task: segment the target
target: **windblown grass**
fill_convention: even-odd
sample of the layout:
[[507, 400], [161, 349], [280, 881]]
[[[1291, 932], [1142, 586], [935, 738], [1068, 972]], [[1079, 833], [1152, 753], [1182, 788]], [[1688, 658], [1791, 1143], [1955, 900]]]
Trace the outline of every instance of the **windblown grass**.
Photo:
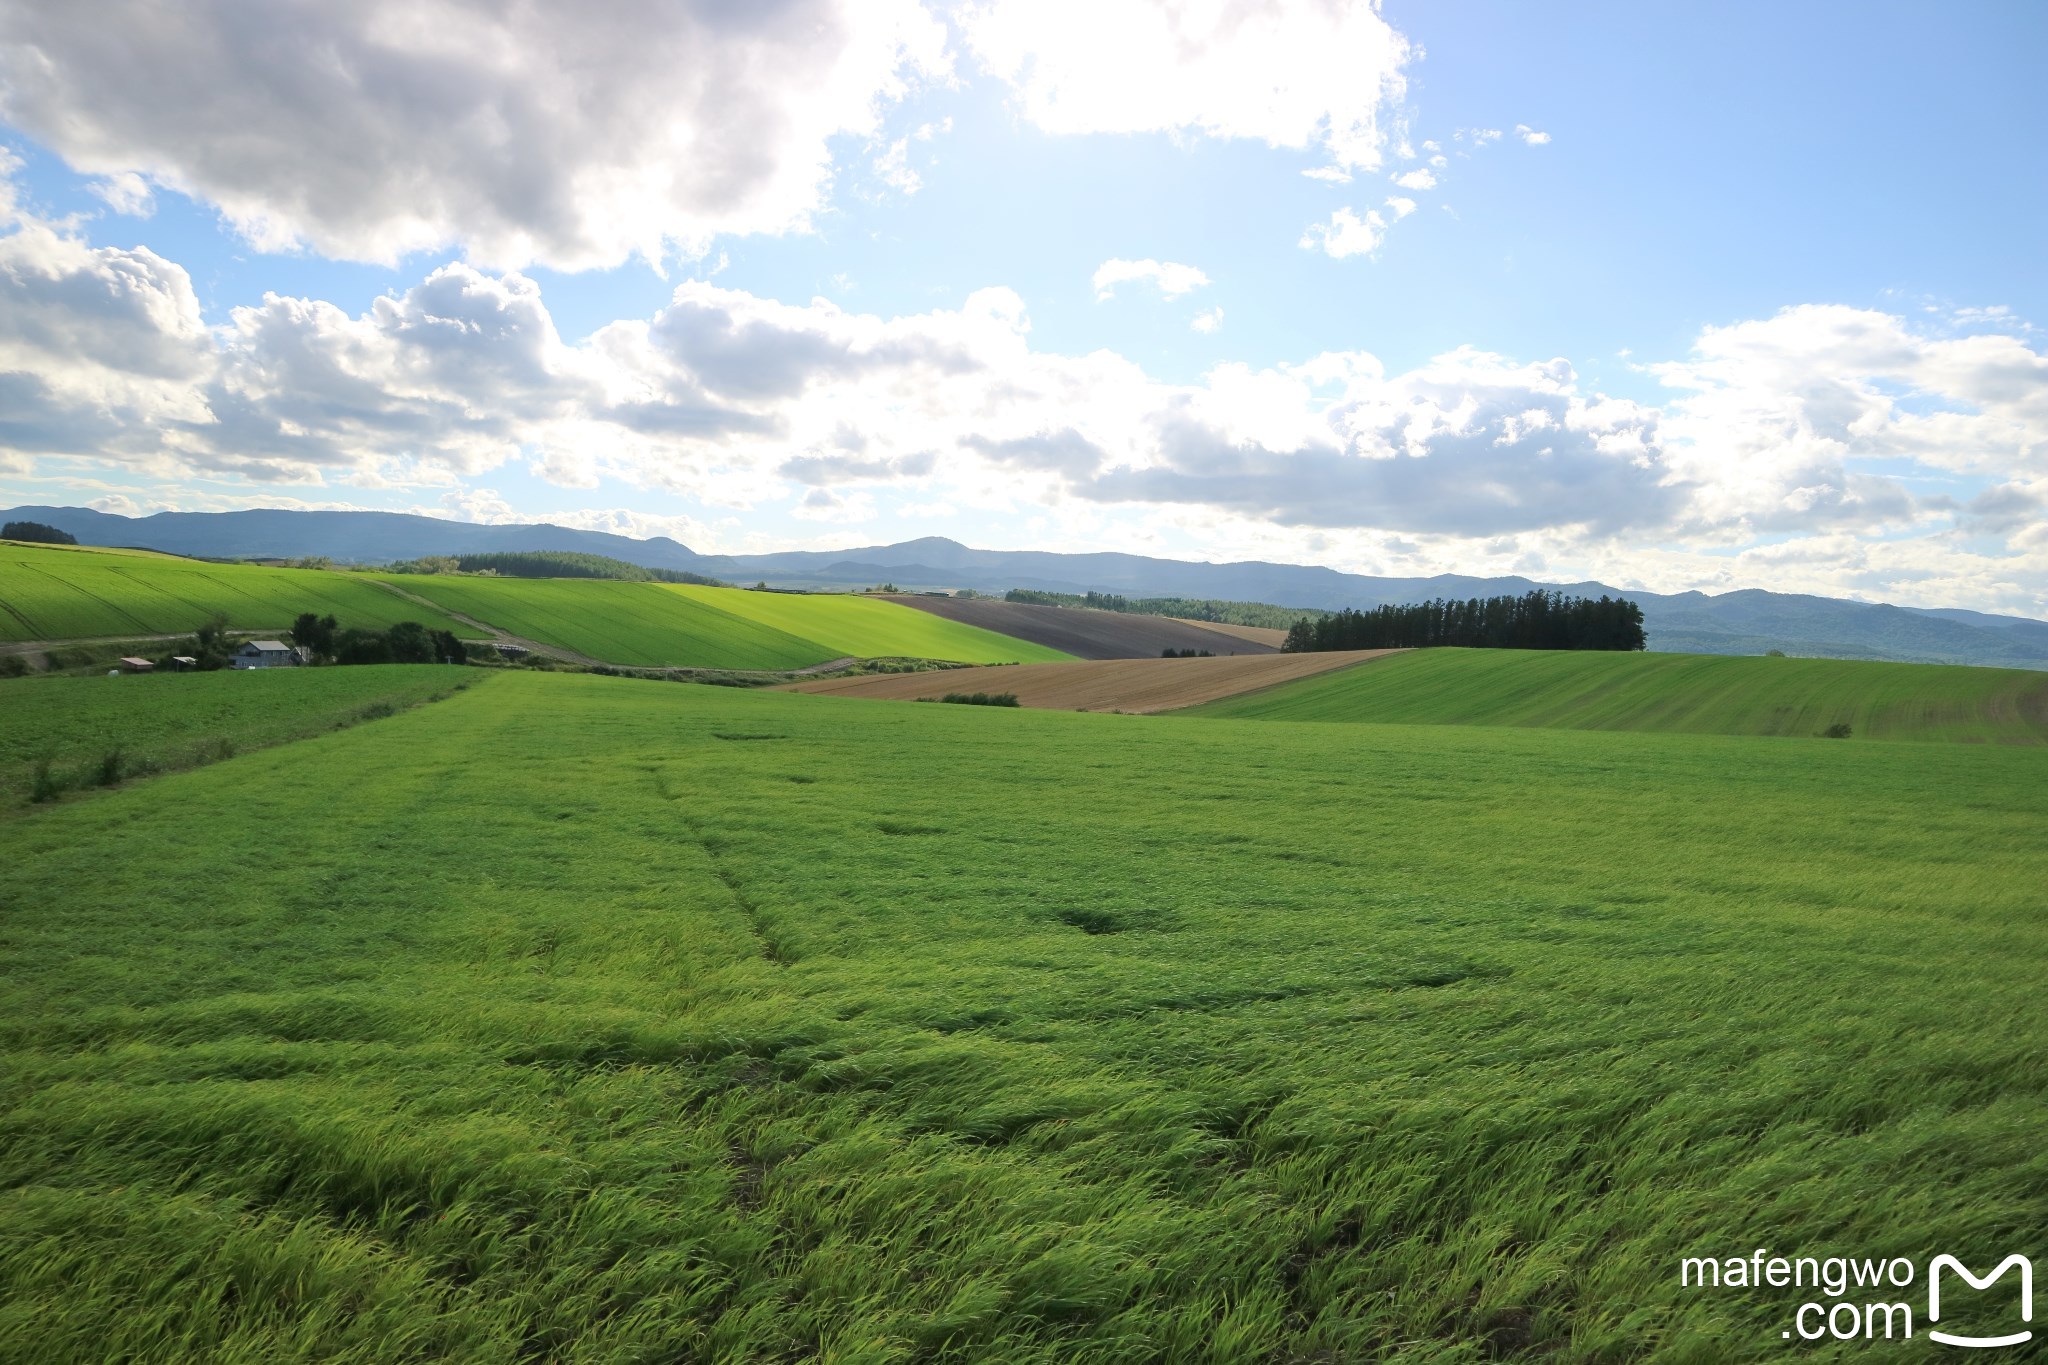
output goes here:
[[145, 552], [28, 545], [0, 543], [0, 641], [49, 640], [190, 632], [218, 613], [234, 629], [283, 629], [304, 611], [335, 615], [343, 626], [383, 629], [405, 619], [473, 638], [480, 632], [403, 599], [358, 576], [340, 572], [207, 563]]
[[0, 1339], [42, 1361], [962, 1360], [1020, 1362], [1776, 1359], [1793, 1295], [1680, 1292], [1676, 1258], [1752, 1249], [1965, 1258], [2024, 1243], [2048, 1215], [2048, 1165], [2038, 1140], [2048, 1061], [2040, 887], [2048, 882], [2048, 772], [2038, 749], [1353, 725], [1266, 725], [853, 702], [577, 676], [506, 675], [441, 705], [11, 821], [0, 937]]
[[32, 794], [42, 771], [49, 795], [106, 784], [108, 755], [119, 755], [111, 770], [114, 780], [181, 769], [337, 728], [377, 714], [385, 716], [486, 677], [455, 668], [409, 665], [126, 676], [32, 678], [7, 682], [0, 694], [0, 814]]
[[1942, 665], [1761, 657], [1500, 650], [1432, 649], [1402, 653], [1371, 664], [1205, 705], [1184, 714], [1246, 719], [1525, 726], [1810, 737], [1845, 724], [1854, 738], [2048, 744], [2048, 672]]

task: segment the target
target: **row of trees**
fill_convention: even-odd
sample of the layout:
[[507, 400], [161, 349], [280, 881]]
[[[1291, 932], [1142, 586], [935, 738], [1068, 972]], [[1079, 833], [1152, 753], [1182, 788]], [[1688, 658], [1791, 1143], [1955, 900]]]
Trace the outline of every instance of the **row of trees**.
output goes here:
[[1004, 593], [1005, 601], [1028, 604], [1087, 608], [1115, 612], [1284, 629], [1305, 616], [1311, 620], [1324, 614], [1313, 609], [1289, 608], [1266, 603], [1181, 597], [1128, 598], [1120, 594], [1091, 591], [1079, 594], [1019, 588]]
[[0, 526], [0, 539], [25, 542], [66, 545], [74, 545], [78, 543], [75, 536], [58, 528], [34, 521], [12, 521]]
[[308, 612], [298, 616], [290, 633], [291, 641], [317, 659], [344, 665], [399, 663], [467, 664], [468, 656], [465, 646], [450, 630], [430, 630], [418, 622], [402, 621], [383, 631], [360, 628], [341, 629], [336, 618]]
[[1602, 596], [1596, 600], [1537, 589], [1524, 595], [1459, 601], [1443, 599], [1414, 604], [1386, 605], [1364, 611], [1349, 609], [1316, 620], [1304, 619], [1291, 625], [1283, 650], [1290, 652], [1399, 648], [1455, 647], [1631, 651], [1647, 647], [1642, 609], [1630, 599]]
[[387, 565], [389, 572], [430, 575], [451, 574], [529, 578], [588, 578], [727, 586], [722, 580], [686, 571], [643, 566], [615, 558], [584, 552], [560, 551], [520, 551], [428, 556]]

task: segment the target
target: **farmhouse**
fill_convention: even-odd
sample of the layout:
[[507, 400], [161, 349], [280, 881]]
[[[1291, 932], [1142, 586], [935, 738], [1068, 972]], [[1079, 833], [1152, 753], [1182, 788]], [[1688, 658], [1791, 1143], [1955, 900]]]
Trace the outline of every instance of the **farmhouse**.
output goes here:
[[300, 661], [296, 651], [281, 642], [269, 640], [252, 640], [245, 643], [236, 650], [231, 660], [232, 667], [236, 670], [296, 666]]

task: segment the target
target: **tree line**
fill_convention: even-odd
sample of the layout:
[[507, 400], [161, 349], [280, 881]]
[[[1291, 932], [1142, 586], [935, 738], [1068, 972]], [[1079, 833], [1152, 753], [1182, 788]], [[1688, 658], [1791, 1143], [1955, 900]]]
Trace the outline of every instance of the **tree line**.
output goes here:
[[524, 551], [425, 556], [388, 565], [388, 572], [412, 574], [455, 574], [528, 578], [587, 578], [721, 586], [731, 586], [720, 579], [685, 571], [644, 566], [607, 556], [583, 552], [559, 551]]
[[1301, 619], [1290, 626], [1283, 652], [1445, 647], [1631, 651], [1647, 648], [1642, 609], [1632, 600], [1605, 596], [1593, 599], [1536, 589], [1524, 595], [1385, 605], [1367, 610], [1348, 609], [1316, 619]]
[[78, 543], [75, 536], [58, 528], [34, 521], [11, 521], [0, 527], [0, 539], [24, 542], [65, 545], [74, 545]]
[[1027, 604], [1083, 608], [1211, 622], [1285, 629], [1300, 618], [1314, 619], [1326, 613], [1310, 608], [1290, 608], [1265, 603], [1181, 597], [1128, 598], [1124, 595], [1091, 591], [1079, 594], [1029, 589], [1011, 589], [1003, 595], [1005, 601]]

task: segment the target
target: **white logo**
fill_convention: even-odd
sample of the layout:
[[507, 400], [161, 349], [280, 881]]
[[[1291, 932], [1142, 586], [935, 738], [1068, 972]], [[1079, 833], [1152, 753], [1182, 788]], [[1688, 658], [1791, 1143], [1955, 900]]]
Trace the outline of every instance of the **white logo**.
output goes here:
[[[2023, 1255], [2013, 1254], [2000, 1263], [1991, 1273], [1979, 1278], [1952, 1256], [1944, 1254], [1935, 1258], [1928, 1270], [1928, 1317], [1930, 1324], [1940, 1319], [1940, 1276], [1944, 1267], [1950, 1268], [1977, 1290], [1987, 1289], [2008, 1270], [2018, 1266], [2020, 1276], [2022, 1321], [2032, 1322], [2032, 1274], [2030, 1261]], [[1935, 1341], [1954, 1346], [1987, 1348], [2021, 1344], [2032, 1339], [2031, 1329], [1999, 1337], [1970, 1337], [1953, 1335], [1929, 1328], [1929, 1336]]]

